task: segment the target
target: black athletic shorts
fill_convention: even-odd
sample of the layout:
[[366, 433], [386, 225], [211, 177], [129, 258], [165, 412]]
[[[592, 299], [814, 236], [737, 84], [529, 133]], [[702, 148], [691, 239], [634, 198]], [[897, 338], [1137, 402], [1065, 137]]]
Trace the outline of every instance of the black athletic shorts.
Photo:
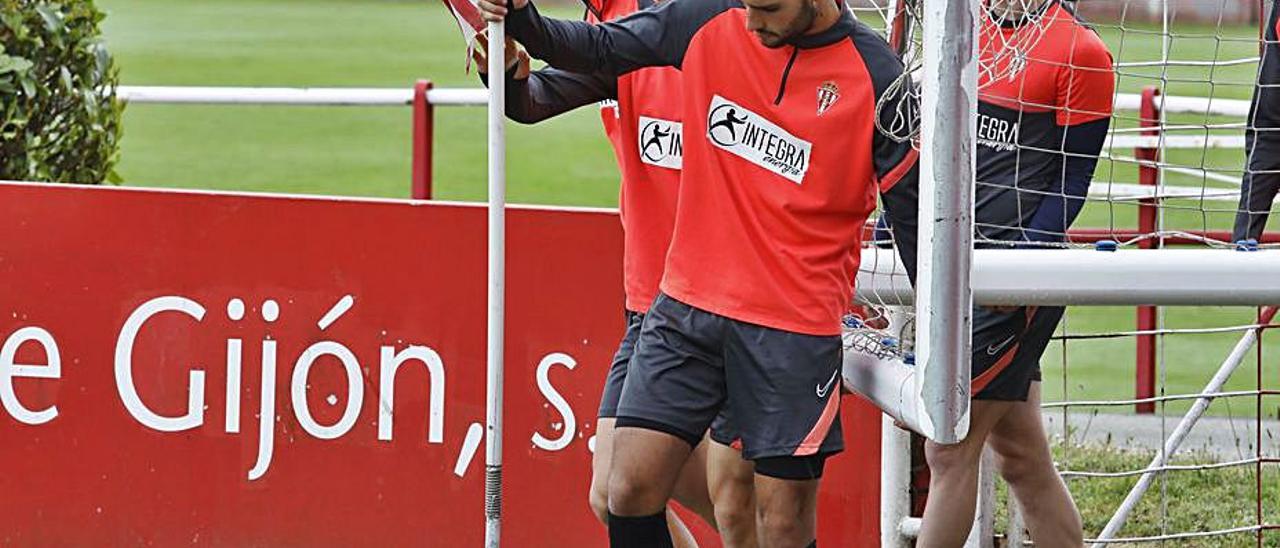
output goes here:
[[839, 336], [811, 336], [741, 322], [705, 311], [660, 294], [644, 319], [617, 413], [618, 426], [642, 427], [674, 435], [695, 446], [710, 426], [713, 440], [730, 445], [740, 445], [744, 459], [753, 460], [798, 457], [808, 462], [844, 449], [839, 416], [840, 394], [841, 340]]
[[644, 314], [626, 309], [625, 314], [626, 329], [617, 351], [614, 356], [607, 374], [598, 413], [598, 418], [616, 418], [618, 406], [627, 374], [627, 369], [633, 355], [636, 342], [639, 336]]
[[973, 311], [972, 368], [972, 397], [977, 400], [1026, 401], [1032, 382], [1041, 380], [1040, 359], [1065, 311], [1064, 307], [1023, 307], [1011, 312], [1000, 312], [984, 307], [975, 307]]

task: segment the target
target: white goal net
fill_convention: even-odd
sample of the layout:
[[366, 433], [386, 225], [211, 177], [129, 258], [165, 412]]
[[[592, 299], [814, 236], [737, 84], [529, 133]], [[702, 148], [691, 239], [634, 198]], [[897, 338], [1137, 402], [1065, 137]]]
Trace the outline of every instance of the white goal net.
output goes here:
[[[974, 292], [978, 304], [1070, 304], [1041, 360], [1045, 414], [1059, 468], [1083, 513], [1086, 538], [1097, 545], [1280, 546], [1280, 362], [1268, 350], [1276, 310], [1266, 306], [1280, 279], [1270, 258], [1280, 246], [1280, 221], [1264, 224], [1280, 182], [1280, 95], [1280, 53], [1272, 0], [976, 0], [979, 30], [974, 193]], [[896, 361], [915, 368], [916, 317], [910, 306], [910, 289], [892, 253], [865, 253], [857, 305], [847, 322], [846, 347], [866, 361]], [[924, 0], [851, 0], [858, 18], [881, 30], [902, 55], [910, 77], [894, 84], [920, 93]], [[1016, 545], [1029, 540], [1001, 487], [998, 504], [986, 503], [988, 526], [971, 543]], [[906, 542], [919, 506], [886, 500], [886, 541]], [[997, 256], [1010, 278], [1036, 276], [1025, 285], [1044, 287], [1038, 303], [1022, 303], [1000, 296], [1018, 285], [1005, 279], [992, 283]], [[929, 142], [910, 112], [881, 114], [881, 130], [899, 138]], [[1160, 257], [1151, 264], [1110, 268], [1102, 275], [1086, 276], [1077, 260], [1094, 261], [1086, 253], [1119, 258]], [[886, 442], [886, 459], [911, 459], [909, 446]], [[878, 245], [891, 246], [891, 232], [872, 226]], [[1043, 264], [1061, 264], [1072, 273], [1049, 277]], [[1103, 306], [1114, 303], [1178, 306]], [[912, 496], [926, 496], [917, 481]]]

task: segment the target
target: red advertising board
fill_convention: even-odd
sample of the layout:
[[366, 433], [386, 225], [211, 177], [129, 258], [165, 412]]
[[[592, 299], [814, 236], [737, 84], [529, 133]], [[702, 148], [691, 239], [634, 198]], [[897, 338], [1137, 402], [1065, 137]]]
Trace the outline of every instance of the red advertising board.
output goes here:
[[[0, 184], [0, 507], [0, 543], [23, 545], [380, 545], [477, 546], [482, 544], [485, 392], [485, 212], [481, 206], [439, 203], [281, 197], [14, 184]], [[621, 233], [614, 212], [514, 208], [508, 213], [507, 362], [503, 531], [506, 546], [603, 546], [606, 538], [585, 504], [598, 391], [622, 330]], [[830, 546], [873, 545], [878, 539], [879, 414], [867, 405], [847, 398], [844, 414], [850, 451], [832, 461], [823, 486], [820, 542]]]

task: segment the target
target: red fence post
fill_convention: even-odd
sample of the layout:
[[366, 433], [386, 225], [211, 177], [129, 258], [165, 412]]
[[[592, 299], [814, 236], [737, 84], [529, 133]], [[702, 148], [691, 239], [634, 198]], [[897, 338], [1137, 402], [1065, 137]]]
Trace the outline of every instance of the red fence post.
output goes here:
[[[1135, 399], [1153, 398], [1155, 394], [1155, 383], [1157, 355], [1157, 336], [1149, 334], [1137, 336], [1135, 387]], [[1141, 131], [1142, 136], [1159, 136], [1160, 113], [1157, 101], [1161, 91], [1155, 86], [1148, 86], [1143, 90], [1140, 108], [1140, 127], [1153, 129]], [[1155, 164], [1160, 160], [1159, 145], [1152, 147], [1140, 147], [1135, 150], [1135, 156], [1141, 163], [1139, 167], [1139, 185], [1154, 186], [1158, 185], [1159, 171]], [[1158, 198], [1153, 198], [1139, 200], [1138, 221], [1138, 233], [1148, 235], [1157, 231]], [[1137, 308], [1137, 331], [1151, 331], [1157, 328], [1157, 309], [1153, 306], [1143, 306]], [[1154, 401], [1136, 404], [1136, 413], [1153, 413], [1155, 409]], [[1150, 238], [1139, 241], [1139, 247], [1143, 249], [1154, 249], [1158, 243], [1158, 238]]]
[[434, 85], [428, 80], [418, 80], [414, 87], [412, 114], [413, 118], [412, 151], [411, 196], [414, 199], [427, 200], [432, 198], [433, 140], [434, 120], [434, 108], [427, 99], [427, 93]]

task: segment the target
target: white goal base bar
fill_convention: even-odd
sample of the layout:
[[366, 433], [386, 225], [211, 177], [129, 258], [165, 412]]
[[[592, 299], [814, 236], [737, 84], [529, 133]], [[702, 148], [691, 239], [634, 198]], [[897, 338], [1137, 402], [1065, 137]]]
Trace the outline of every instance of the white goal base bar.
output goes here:
[[897, 422], [918, 433], [924, 433], [924, 426], [921, 422], [919, 406], [922, 400], [916, 395], [915, 375], [918, 369], [897, 358], [881, 358], [858, 351], [846, 351], [843, 356], [842, 377], [846, 387], [864, 397]]

